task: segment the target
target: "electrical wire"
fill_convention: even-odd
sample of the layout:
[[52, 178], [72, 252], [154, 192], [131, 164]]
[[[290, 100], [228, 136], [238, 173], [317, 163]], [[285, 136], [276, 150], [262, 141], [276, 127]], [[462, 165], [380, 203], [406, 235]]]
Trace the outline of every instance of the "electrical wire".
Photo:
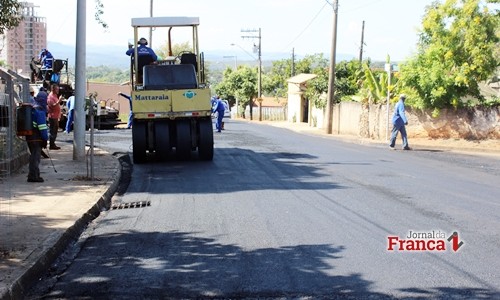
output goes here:
[[364, 4], [360, 6], [350, 9], [346, 11], [343, 11], [343, 13], [346, 13], [358, 10], [364, 8], [365, 8], [376, 3], [383, 1], [384, 0], [377, 0], [370, 2], [366, 4]]
[[289, 43], [284, 47], [282, 51], [286, 51], [302, 34], [306, 31], [317, 18], [327, 5], [328, 4], [329, 4], [327, 0], [326, 1], [326, 2], [314, 17], [298, 35]]

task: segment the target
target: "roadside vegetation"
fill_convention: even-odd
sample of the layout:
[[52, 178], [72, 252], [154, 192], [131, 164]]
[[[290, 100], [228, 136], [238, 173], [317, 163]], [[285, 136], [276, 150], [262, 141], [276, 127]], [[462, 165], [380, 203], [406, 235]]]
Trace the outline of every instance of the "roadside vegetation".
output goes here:
[[[400, 63], [391, 76], [391, 84], [388, 83], [388, 74], [381, 65], [375, 67], [370, 60], [360, 61], [342, 61], [336, 64], [335, 87], [335, 102], [346, 101], [357, 101], [373, 104], [386, 103], [388, 90], [392, 101], [396, 101], [400, 93], [408, 94], [408, 105], [418, 109], [432, 109], [435, 116], [439, 114], [440, 109], [476, 106], [500, 106], [499, 95], [484, 95], [479, 86], [495, 83], [499, 84], [500, 62], [500, 14], [498, 7], [499, 0], [448, 0], [441, 4], [436, 2], [427, 7], [423, 20], [415, 55], [406, 61]], [[257, 69], [250, 70], [245, 66], [239, 66], [237, 70], [226, 69], [221, 82], [214, 82], [214, 92], [228, 99], [235, 97], [241, 100], [240, 105], [246, 105], [257, 96]], [[321, 54], [314, 54], [295, 62], [295, 74], [310, 73], [319, 75], [307, 83], [306, 97], [317, 107], [322, 108], [326, 107], [326, 94], [328, 90], [328, 61]], [[263, 93], [268, 96], [286, 97], [287, 79], [293, 76], [291, 58], [274, 62], [270, 70], [264, 70], [263, 80]]]
[[[404, 93], [408, 95], [408, 105], [418, 109], [431, 109], [436, 117], [442, 108], [455, 108], [477, 106], [500, 106], [498, 94], [489, 95], [482, 93], [481, 86], [495, 84], [500, 87], [500, 21], [499, 0], [446, 0], [441, 3], [435, 2], [426, 8], [426, 12], [423, 17], [418, 41], [414, 55], [405, 61], [400, 62], [392, 73], [390, 85], [383, 63], [366, 60], [339, 61], [336, 65], [334, 102], [357, 101], [368, 104], [379, 104], [386, 103], [388, 90], [392, 101], [396, 101], [399, 94]], [[328, 88], [329, 62], [322, 54], [312, 54], [293, 62], [290, 58], [272, 62], [272, 66], [262, 69], [262, 95], [280, 98], [287, 98], [287, 79], [299, 73], [310, 73], [318, 75], [307, 83], [306, 97], [318, 108], [325, 108]], [[230, 101], [232, 106], [237, 98], [240, 106], [245, 107], [258, 96], [258, 70], [256, 66], [240, 65], [235, 69], [218, 70], [211, 67], [210, 62], [205, 62], [206, 75], [213, 92]], [[121, 83], [129, 81], [129, 70], [101, 66], [87, 68], [87, 79], [94, 82]], [[19, 2], [15, 0], [4, 0], [0, 9], [0, 33], [19, 24], [16, 12], [19, 7]], [[178, 54], [191, 48], [189, 44], [175, 44], [170, 52], [168, 45], [162, 45], [155, 50], [161, 59]], [[104, 8], [101, 0], [95, 0], [96, 8], [96, 21], [106, 27], [105, 22], [100, 19]]]

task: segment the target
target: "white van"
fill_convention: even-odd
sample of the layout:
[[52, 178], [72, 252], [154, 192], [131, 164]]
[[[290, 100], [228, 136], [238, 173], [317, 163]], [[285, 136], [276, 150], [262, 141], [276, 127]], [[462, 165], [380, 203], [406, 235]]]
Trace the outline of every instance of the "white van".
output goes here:
[[229, 104], [227, 100], [221, 100], [224, 104], [225, 110], [224, 114], [224, 118], [231, 118], [231, 116]]

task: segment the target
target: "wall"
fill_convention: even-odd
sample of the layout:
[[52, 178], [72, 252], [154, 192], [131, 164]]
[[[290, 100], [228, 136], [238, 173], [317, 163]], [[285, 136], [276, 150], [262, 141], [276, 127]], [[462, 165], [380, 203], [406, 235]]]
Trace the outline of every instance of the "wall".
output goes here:
[[[450, 138], [475, 139], [475, 140], [486, 139], [500, 139], [500, 107], [495, 108], [451, 109], [442, 110], [439, 117], [433, 118], [430, 111], [413, 110], [407, 106], [406, 113], [409, 123], [407, 130], [409, 137]], [[356, 102], [343, 102], [334, 106], [332, 124], [332, 133], [337, 134], [355, 135], [357, 136], [382, 140], [386, 139], [387, 131], [391, 129], [392, 125], [387, 126], [387, 109], [385, 105], [378, 105], [364, 106]], [[324, 115], [324, 110], [312, 109], [311, 111], [312, 117], [318, 120], [322, 119]], [[389, 118], [392, 118], [393, 106], [389, 108]], [[320, 128], [324, 127], [322, 122], [317, 122], [316, 127]], [[315, 125], [310, 121], [310, 126]]]
[[128, 115], [130, 111], [130, 105], [128, 99], [118, 95], [119, 91], [130, 96], [131, 91], [131, 87], [128, 85], [124, 85], [108, 83], [94, 83], [90, 82], [86, 85], [87, 89], [86, 94], [97, 92], [97, 99], [100, 100], [105, 101], [107, 106], [109, 106], [119, 110], [120, 115]]

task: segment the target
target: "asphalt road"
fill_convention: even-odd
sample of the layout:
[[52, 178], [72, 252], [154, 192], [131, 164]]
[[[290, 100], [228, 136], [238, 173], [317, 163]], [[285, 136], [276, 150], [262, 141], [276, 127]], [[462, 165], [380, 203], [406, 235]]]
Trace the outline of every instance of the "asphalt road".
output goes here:
[[[200, 161], [152, 163], [133, 166], [132, 178], [126, 192], [115, 196], [114, 203], [147, 202], [149, 206], [105, 211], [84, 234], [81, 240], [38, 287], [30, 297], [139, 299], [216, 297], [225, 298], [403, 298], [500, 298], [499, 230], [500, 226], [500, 160], [435, 151], [392, 151], [383, 146], [346, 143], [330, 138], [300, 134], [283, 128], [229, 121], [224, 132], [215, 136], [216, 151], [213, 163]], [[421, 235], [433, 232], [436, 236], [434, 245], [442, 243], [445, 251], [399, 251], [399, 241], [389, 250], [389, 237], [414, 240], [409, 234]], [[114, 151], [130, 151], [130, 130], [102, 131], [96, 137], [97, 143]], [[462, 246], [455, 252], [447, 238], [455, 231]], [[426, 243], [432, 239], [417, 237]]]

